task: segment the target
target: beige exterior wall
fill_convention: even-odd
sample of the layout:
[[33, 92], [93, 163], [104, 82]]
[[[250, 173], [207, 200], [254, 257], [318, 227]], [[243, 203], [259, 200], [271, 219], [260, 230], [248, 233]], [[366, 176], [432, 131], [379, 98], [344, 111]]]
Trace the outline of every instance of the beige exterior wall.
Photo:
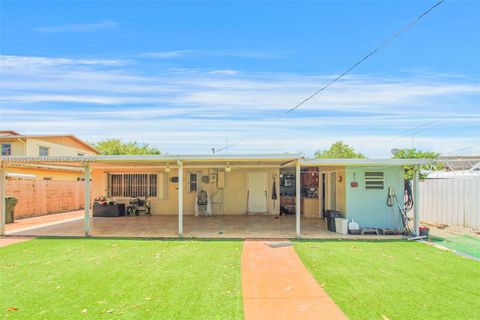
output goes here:
[[40, 139], [28, 138], [26, 144], [26, 156], [39, 156], [39, 146], [49, 147], [49, 156], [76, 156], [80, 153], [86, 155], [94, 155], [95, 153], [78, 147], [63, 145], [65, 144], [60, 144]]
[[[214, 215], [241, 215], [247, 213], [247, 180], [248, 172], [266, 172], [268, 176], [267, 191], [267, 214], [279, 214], [279, 199], [277, 199], [275, 205], [272, 199], [273, 176], [275, 175], [277, 191], [277, 197], [279, 190], [279, 168], [252, 169], [246, 168], [235, 168], [230, 172], [225, 172], [225, 188], [217, 188], [217, 183], [211, 181], [207, 184], [201, 182], [201, 177], [213, 174], [218, 170], [214, 169], [203, 169], [184, 169], [184, 199], [183, 203], [185, 215], [193, 215], [195, 212], [195, 204], [196, 192], [190, 192], [188, 184], [189, 172], [198, 172], [199, 182], [198, 188], [208, 191], [209, 195], [212, 199], [212, 210]], [[131, 170], [124, 169], [111, 171], [99, 170], [93, 170], [92, 175], [93, 183], [92, 188], [93, 192], [92, 196], [95, 197], [108, 194], [107, 185], [107, 173], [118, 173], [122, 172], [127, 173], [158, 173], [158, 185], [159, 197], [151, 198], [152, 208], [152, 214], [171, 215], [178, 215], [178, 184], [170, 181], [170, 178], [178, 176], [178, 171], [173, 169], [168, 173], [164, 173], [163, 170]], [[117, 201], [126, 203], [129, 199], [117, 199]], [[162, 199], [160, 193], [164, 190]]]

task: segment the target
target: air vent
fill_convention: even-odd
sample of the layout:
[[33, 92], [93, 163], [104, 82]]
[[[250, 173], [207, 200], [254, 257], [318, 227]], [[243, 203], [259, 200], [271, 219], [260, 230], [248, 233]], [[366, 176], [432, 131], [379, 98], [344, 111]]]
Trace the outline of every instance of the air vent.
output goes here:
[[384, 188], [384, 173], [382, 172], [365, 172], [365, 189], [370, 190], [383, 190]]

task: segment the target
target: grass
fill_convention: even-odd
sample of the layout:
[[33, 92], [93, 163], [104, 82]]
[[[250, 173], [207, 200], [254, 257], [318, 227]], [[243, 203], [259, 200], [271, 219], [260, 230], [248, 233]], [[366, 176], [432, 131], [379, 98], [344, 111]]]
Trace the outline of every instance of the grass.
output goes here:
[[[243, 319], [243, 308], [241, 296], [241, 286], [240, 263], [242, 243], [230, 241], [158, 241], [79, 239], [37, 239], [0, 249], [0, 315], [15, 319], [199, 319]], [[18, 308], [15, 312], [8, 308]]]
[[295, 249], [308, 269], [350, 319], [480, 319], [480, 263], [420, 243], [408, 242], [342, 242], [295, 242]]

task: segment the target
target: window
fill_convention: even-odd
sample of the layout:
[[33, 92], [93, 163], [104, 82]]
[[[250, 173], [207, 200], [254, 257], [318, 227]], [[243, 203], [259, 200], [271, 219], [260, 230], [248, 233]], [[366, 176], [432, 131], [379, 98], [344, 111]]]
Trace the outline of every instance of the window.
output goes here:
[[134, 197], [157, 197], [157, 174], [109, 174], [109, 195], [113, 197], [123, 197], [127, 198]]
[[198, 189], [198, 173], [196, 172], [190, 172], [189, 175], [189, 192], [196, 192]]
[[384, 173], [382, 172], [365, 172], [365, 189], [370, 190], [383, 190], [384, 188]]
[[2, 156], [11, 156], [12, 154], [11, 144], [2, 144]]
[[51, 181], [53, 179], [50, 177], [44, 177], [43, 180], [47, 181]]
[[77, 153], [77, 156], [84, 156], [86, 154], [82, 153]]
[[49, 156], [49, 148], [44, 146], [39, 146], [39, 156]]

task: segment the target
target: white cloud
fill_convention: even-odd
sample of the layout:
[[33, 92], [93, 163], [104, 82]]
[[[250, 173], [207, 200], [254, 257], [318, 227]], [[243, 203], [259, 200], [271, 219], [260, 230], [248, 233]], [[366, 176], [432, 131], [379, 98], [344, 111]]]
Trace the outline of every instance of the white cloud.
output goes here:
[[68, 32], [86, 32], [93, 31], [101, 29], [112, 29], [117, 27], [118, 23], [114, 21], [102, 20], [104, 21], [100, 21], [88, 23], [70, 24], [55, 26], [48, 26], [35, 28], [34, 31], [47, 33]]
[[239, 72], [235, 70], [231, 70], [225, 69], [227, 70], [218, 70], [210, 71], [209, 74], [226, 75], [235, 75], [239, 73]]
[[370, 157], [389, 156], [389, 150], [394, 147], [410, 146], [414, 136], [414, 146], [444, 152], [476, 144], [480, 135], [480, 113], [478, 109], [479, 85], [457, 77], [418, 77], [390, 78], [367, 75], [353, 75], [340, 81], [295, 112], [284, 114], [290, 107], [331, 79], [331, 75], [312, 76], [283, 73], [252, 73], [229, 70], [205, 71], [192, 69], [159, 72], [153, 75], [129, 71], [120, 67], [127, 61], [113, 60], [5, 56], [1, 61], [2, 80], [0, 86], [0, 116], [10, 129], [28, 133], [43, 133], [47, 130], [53, 133], [72, 132], [89, 141], [112, 137], [143, 141], [157, 145], [163, 150], [172, 153], [208, 152], [211, 147], [223, 147], [227, 136], [231, 143], [248, 136], [230, 152], [292, 152], [303, 151], [309, 154], [340, 139], [355, 146]]
[[277, 58], [281, 57], [285, 55], [284, 53], [274, 53], [254, 51], [230, 50], [199, 50], [191, 49], [189, 50], [158, 51], [145, 52], [139, 53], [136, 57], [153, 58], [164, 59], [184, 57], [185, 56], [210, 57], [215, 56], [245, 58], [254, 58], [258, 59], [273, 58]]
[[77, 59], [63, 58], [47, 57], [25, 56], [0, 55], [0, 68], [2, 69], [2, 73], [5, 72], [12, 71], [12, 69], [17, 69], [35, 67], [66, 66], [119, 66], [127, 64], [129, 61], [118, 59]]

